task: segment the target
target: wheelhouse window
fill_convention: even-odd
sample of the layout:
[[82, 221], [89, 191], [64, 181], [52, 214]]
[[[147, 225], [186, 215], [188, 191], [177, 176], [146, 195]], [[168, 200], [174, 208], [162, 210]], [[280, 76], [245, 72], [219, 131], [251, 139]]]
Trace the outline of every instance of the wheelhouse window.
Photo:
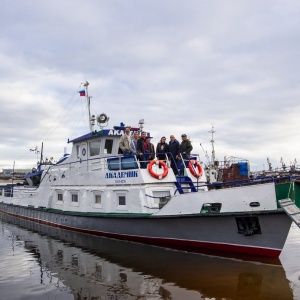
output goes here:
[[96, 140], [98, 141], [93, 141], [89, 143], [90, 156], [95, 156], [100, 154], [100, 140]]
[[113, 144], [113, 139], [106, 139], [105, 142], [104, 150], [104, 154], [112, 154]]

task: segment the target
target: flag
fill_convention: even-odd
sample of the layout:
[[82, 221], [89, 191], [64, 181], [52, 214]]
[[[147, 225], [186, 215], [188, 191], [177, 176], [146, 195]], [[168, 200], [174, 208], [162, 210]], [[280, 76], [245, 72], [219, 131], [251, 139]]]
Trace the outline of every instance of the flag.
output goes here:
[[79, 90], [80, 96], [85, 96], [85, 90], [81, 90], [80, 92]]

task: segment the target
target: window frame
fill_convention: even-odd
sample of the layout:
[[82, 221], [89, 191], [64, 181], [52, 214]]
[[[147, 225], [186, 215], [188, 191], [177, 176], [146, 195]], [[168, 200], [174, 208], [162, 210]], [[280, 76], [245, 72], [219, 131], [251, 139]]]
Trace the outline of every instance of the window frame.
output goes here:
[[[64, 191], [62, 190], [55, 190], [56, 196], [55, 201], [57, 205], [63, 205], [64, 203], [65, 198], [64, 195]], [[63, 196], [62, 197], [62, 200], [59, 200], [59, 195]]]
[[[89, 156], [92, 157], [99, 156], [101, 152], [101, 139], [97, 139], [97, 140], [90, 141], [89, 144]], [[94, 147], [92, 148], [92, 143], [93, 144], [96, 144], [97, 143], [99, 147]], [[97, 153], [92, 152], [92, 150], [93, 149], [97, 149]]]
[[[93, 196], [93, 200], [92, 207], [94, 208], [101, 209], [103, 208], [104, 198], [104, 193], [101, 191], [92, 191]], [[100, 203], [96, 203], [96, 197], [99, 196], [101, 197], [101, 201]]]
[[[116, 203], [116, 210], [125, 211], [129, 210], [128, 209], [128, 203], [127, 199], [128, 191], [123, 191], [123, 190], [121, 191], [115, 191]], [[120, 206], [120, 197], [124, 197], [125, 202], [124, 206], [122, 203]]]
[[[80, 198], [80, 192], [77, 190], [73, 190], [69, 192], [70, 194], [70, 205], [75, 206], [79, 206]], [[77, 196], [77, 201], [73, 201], [73, 196]]]

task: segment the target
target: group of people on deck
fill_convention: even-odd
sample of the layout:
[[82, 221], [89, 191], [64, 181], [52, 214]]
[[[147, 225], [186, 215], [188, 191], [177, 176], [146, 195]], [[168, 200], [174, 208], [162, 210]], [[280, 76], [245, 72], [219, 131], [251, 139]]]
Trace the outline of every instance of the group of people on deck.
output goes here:
[[184, 167], [182, 159], [187, 161], [193, 148], [190, 141], [187, 138], [186, 134], [181, 135], [182, 140], [180, 144], [178, 140], [177, 141], [174, 135], [170, 135], [170, 140], [168, 144], [164, 135], [160, 140], [155, 149], [154, 145], [150, 142], [152, 137], [148, 136], [146, 132], [142, 132], [140, 137], [138, 131], [135, 131], [131, 136], [131, 129], [128, 125], [125, 129], [125, 133], [122, 136], [120, 140], [119, 147], [120, 153], [125, 155], [130, 154], [136, 155], [137, 158], [140, 162], [140, 168], [146, 168], [149, 161], [155, 159], [155, 157], [159, 160], [166, 161], [167, 157], [171, 160], [171, 166], [175, 175], [183, 175], [183, 169]]

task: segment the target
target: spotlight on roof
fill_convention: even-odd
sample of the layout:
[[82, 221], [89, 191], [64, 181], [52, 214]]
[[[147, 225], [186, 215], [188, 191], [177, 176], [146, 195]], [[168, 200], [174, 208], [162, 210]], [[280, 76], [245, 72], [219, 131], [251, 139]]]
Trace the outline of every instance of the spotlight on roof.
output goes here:
[[[105, 113], [101, 113], [103, 114], [98, 115], [96, 121], [97, 119], [97, 123], [100, 127], [101, 128], [105, 127], [106, 126], [107, 126], [107, 122], [109, 121], [109, 118]], [[104, 125], [105, 123], [106, 125]]]

